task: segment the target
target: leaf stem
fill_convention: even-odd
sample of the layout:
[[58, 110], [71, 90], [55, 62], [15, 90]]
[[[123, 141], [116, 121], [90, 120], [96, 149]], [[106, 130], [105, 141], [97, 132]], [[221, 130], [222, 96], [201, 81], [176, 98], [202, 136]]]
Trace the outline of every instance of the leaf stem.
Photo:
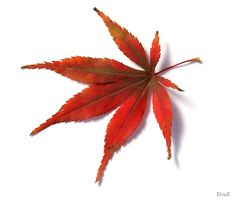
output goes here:
[[195, 57], [197, 58], [194, 58], [187, 60], [184, 61], [171, 66], [167, 67], [156, 73], [154, 74], [157, 75], [158, 75], [170, 70], [171, 69], [176, 67], [185, 63], [194, 63], [195, 62], [202, 63], [202, 62], [199, 57]]

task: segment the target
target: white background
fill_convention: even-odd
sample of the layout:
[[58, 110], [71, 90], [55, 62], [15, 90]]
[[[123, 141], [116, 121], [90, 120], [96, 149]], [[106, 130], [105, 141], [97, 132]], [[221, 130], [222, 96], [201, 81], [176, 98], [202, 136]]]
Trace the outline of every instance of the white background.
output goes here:
[[[235, 64], [234, 58], [235, 36], [234, 20], [235, 16], [233, 1], [226, 0], [222, 1], [188, 0], [168, 1], [164, 0], [126, 1], [115, 0], [111, 1], [45, 0], [1, 0], [0, 5], [0, 124], [0, 202], [31, 201], [37, 202], [66, 201], [101, 201], [105, 202], [132, 201], [166, 202], [171, 201], [234, 201], [235, 190], [234, 159], [235, 149], [234, 145], [235, 135], [234, 121], [235, 107], [234, 86]], [[118, 152], [108, 166], [101, 186], [94, 183], [97, 169], [103, 154], [103, 144], [106, 126], [113, 112], [102, 118], [80, 123], [58, 124], [47, 129], [33, 139], [29, 134], [32, 129], [56, 112], [65, 101], [86, 86], [45, 70], [20, 70], [21, 66], [38, 62], [55, 60], [76, 55], [113, 58], [135, 67], [116, 47], [102, 21], [93, 10], [94, 5], [136, 35], [148, 52], [155, 31], [159, 30], [163, 51], [159, 69], [168, 62], [172, 64], [190, 58], [200, 56], [204, 64], [195, 64], [176, 69], [166, 74], [165, 77], [170, 79], [184, 89], [184, 93], [169, 91], [172, 99], [174, 112], [173, 129], [173, 158], [168, 162], [165, 142], [151, 109], [147, 112], [145, 121], [134, 140]], [[230, 192], [230, 197], [217, 197], [217, 192]]]

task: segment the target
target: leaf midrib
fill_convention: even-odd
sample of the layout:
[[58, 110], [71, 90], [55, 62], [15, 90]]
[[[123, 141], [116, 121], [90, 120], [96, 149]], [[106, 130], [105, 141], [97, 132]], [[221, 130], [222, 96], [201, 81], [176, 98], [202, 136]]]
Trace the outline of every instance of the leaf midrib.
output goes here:
[[101, 74], [118, 75], [122, 76], [139, 77], [144, 77], [146, 76], [146, 72], [145, 71], [135, 70], [133, 71], [140, 71], [138, 72], [128, 72], [124, 70], [122, 71], [124, 72], [119, 71], [118, 73], [118, 71], [114, 72], [110, 71], [105, 71], [105, 69], [101, 69], [103, 70], [101, 71], [97, 69], [91, 68], [82, 68], [78, 66], [74, 67], [70, 66], [66, 67], [69, 69], [74, 69], [72, 70], [76, 69], [80, 71], [81, 72], [94, 73]]
[[[149, 87], [150, 81], [146, 83], [146, 85], [143, 90], [141, 94], [135, 103], [132, 107], [130, 112], [127, 117], [124, 121], [119, 128], [117, 133], [115, 134], [119, 134], [119, 133], [126, 124], [130, 118], [131, 114], [133, 113], [140, 101], [144, 95], [147, 88]], [[117, 135], [116, 138], [115, 137], [113, 142], [115, 142], [117, 138], [119, 138]], [[128, 99], [131, 95], [127, 98]]]
[[123, 88], [121, 88], [118, 90], [112, 93], [108, 94], [105, 95], [93, 100], [93, 101], [87, 104], [85, 104], [76, 109], [72, 109], [63, 113], [62, 112], [64, 111], [60, 111], [57, 113], [60, 113], [56, 116], [60, 117], [67, 114], [71, 113], [73, 111], [81, 109], [84, 107], [85, 107], [100, 101], [101, 100], [107, 97], [117, 94], [135, 86], [138, 85], [143, 82], [147, 80], [147, 78], [139, 81], [137, 81], [128, 85]]

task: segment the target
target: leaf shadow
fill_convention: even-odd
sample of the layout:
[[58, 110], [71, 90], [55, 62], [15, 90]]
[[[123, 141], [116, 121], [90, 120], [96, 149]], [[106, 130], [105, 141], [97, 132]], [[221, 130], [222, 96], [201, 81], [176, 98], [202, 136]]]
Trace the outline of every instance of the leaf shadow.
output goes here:
[[[172, 111], [173, 116], [172, 121], [172, 143], [174, 147], [174, 150], [173, 155], [175, 164], [178, 169], [180, 168], [179, 155], [179, 153], [181, 146], [183, 135], [184, 130], [183, 119], [182, 115], [179, 109], [175, 103], [174, 99], [171, 99]], [[170, 66], [172, 62], [171, 59], [171, 53], [170, 48], [168, 44], [166, 44], [166, 50], [164, 55], [163, 56], [163, 60], [161, 61], [159, 71], [166, 67]], [[170, 97], [173, 97], [178, 98], [185, 103], [186, 103], [189, 105], [191, 105], [189, 100], [185, 99], [182, 95], [175, 91], [171, 89], [168, 89], [169, 92], [170, 90]]]
[[183, 123], [185, 122], [183, 118], [182, 114], [178, 107], [176, 106], [175, 101], [177, 100], [184, 104], [184, 106], [186, 106], [190, 108], [194, 108], [194, 105], [192, 101], [186, 96], [184, 96], [184, 94], [179, 93], [173, 90], [171, 90], [171, 97], [173, 97], [173, 99], [171, 99], [172, 109], [173, 116], [172, 135], [172, 142], [174, 146], [174, 157], [175, 163], [178, 168], [180, 168], [180, 163], [178, 158], [181, 145], [184, 134], [184, 125]]
[[177, 168], [180, 168], [179, 155], [179, 153], [182, 141], [183, 135], [184, 126], [183, 123], [182, 115], [179, 109], [174, 102], [171, 102], [172, 108], [173, 117], [172, 124], [172, 142], [174, 146], [174, 152], [173, 157], [174, 155], [174, 161]]
[[172, 61], [171, 58], [171, 52], [170, 48], [168, 44], [164, 45], [166, 46], [165, 54], [164, 55], [161, 53], [162, 56], [160, 57], [164, 58], [158, 62], [160, 63], [156, 66], [156, 70], [159, 71], [160, 71], [166, 67], [170, 66]]

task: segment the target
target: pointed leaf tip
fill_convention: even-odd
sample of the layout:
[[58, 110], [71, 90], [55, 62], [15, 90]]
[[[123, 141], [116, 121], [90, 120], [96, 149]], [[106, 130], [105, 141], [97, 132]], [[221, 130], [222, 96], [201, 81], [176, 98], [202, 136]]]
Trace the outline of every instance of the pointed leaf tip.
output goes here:
[[152, 46], [150, 50], [150, 62], [151, 72], [153, 73], [155, 70], [155, 68], [160, 58], [161, 52], [161, 48], [159, 42], [159, 38], [158, 31], [156, 31], [155, 34], [154, 38], [152, 42]]
[[70, 79], [91, 84], [109, 83], [127, 78], [139, 77], [143, 76], [143, 72], [132, 68], [121, 63], [115, 60], [106, 58], [97, 58], [87, 57], [75, 56], [77, 57], [65, 58], [58, 61], [47, 62], [28, 65], [21, 67], [24, 69], [47, 69], [55, 72]]
[[100, 13], [100, 11], [95, 7], [92, 9], [98, 13]]
[[30, 133], [31, 138], [32, 137], [35, 136], [37, 133], [33, 131]]
[[111, 19], [101, 11], [100, 11], [95, 7], [94, 9], [101, 18], [107, 27], [114, 41], [120, 50], [131, 60], [144, 69], [149, 72], [150, 70], [149, 63], [147, 59], [146, 53], [142, 45], [137, 38], [126, 29]]
[[168, 154], [168, 155], [167, 159], [170, 160], [171, 158], [171, 154]]
[[160, 76], [157, 76], [156, 79], [162, 84], [167, 87], [169, 87], [177, 90], [182, 92], [185, 91], [180, 88], [175, 84], [171, 81], [170, 80]]
[[167, 142], [167, 151], [168, 155], [167, 159], [170, 160], [171, 158], [171, 143]]

